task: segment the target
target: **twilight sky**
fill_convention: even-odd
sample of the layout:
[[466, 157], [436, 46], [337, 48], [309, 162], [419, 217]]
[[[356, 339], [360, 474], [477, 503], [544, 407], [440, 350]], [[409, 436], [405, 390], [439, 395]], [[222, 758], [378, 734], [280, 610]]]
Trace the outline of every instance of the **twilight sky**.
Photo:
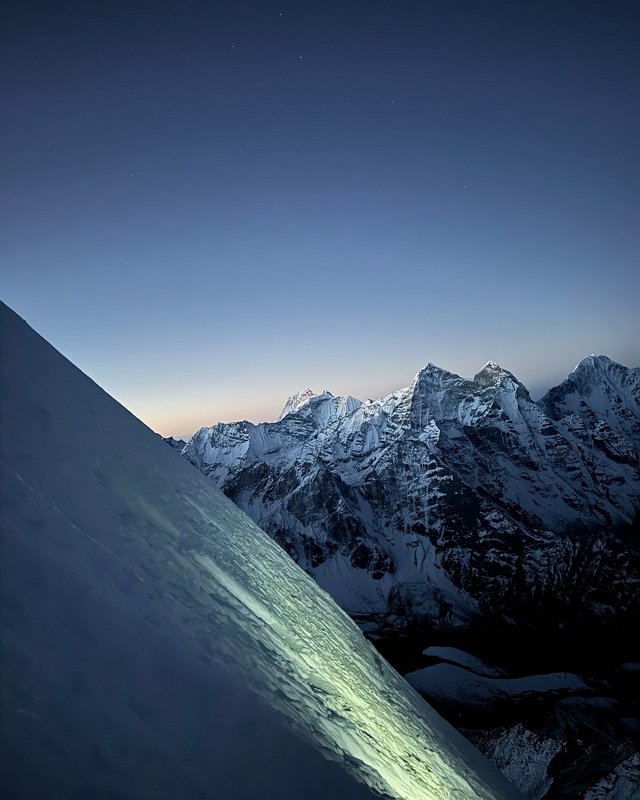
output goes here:
[[1, 11], [3, 122], [0, 128], [0, 294], [7, 303], [110, 393], [162, 434], [185, 434], [218, 420], [275, 418], [290, 393], [305, 387], [372, 398], [406, 385], [428, 360], [469, 377], [491, 358], [515, 373], [536, 395], [565, 376], [582, 356], [597, 351], [634, 366], [640, 362], [640, 329], [639, 30], [638, 2], [575, 0], [292, 2], [9, 0]]

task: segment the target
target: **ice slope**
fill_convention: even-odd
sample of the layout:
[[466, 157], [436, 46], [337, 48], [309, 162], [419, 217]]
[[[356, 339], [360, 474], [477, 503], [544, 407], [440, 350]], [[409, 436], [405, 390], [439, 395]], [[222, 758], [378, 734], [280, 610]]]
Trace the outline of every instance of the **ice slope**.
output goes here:
[[219, 800], [325, 798], [352, 800], [380, 795], [407, 800], [518, 799], [518, 793], [477, 751], [434, 712], [375, 652], [351, 621], [317, 585], [208, 480], [2, 305], [0, 309], [2, 516], [2, 790], [7, 798], [215, 798]]

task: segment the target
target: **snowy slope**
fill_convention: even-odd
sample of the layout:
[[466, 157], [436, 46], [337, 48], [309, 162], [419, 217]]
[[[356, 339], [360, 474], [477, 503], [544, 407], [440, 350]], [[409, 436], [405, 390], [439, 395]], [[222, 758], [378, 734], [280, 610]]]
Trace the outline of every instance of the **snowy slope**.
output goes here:
[[614, 537], [614, 526], [631, 522], [640, 506], [640, 370], [624, 367], [603, 356], [591, 356], [583, 360], [565, 382], [536, 403], [514, 375], [491, 361], [470, 381], [429, 363], [407, 388], [379, 400], [363, 402], [308, 390], [289, 399], [279, 422], [221, 424], [196, 432], [182, 453], [256, 521], [348, 611], [354, 614], [388, 613], [407, 624], [422, 619], [448, 629], [463, 628], [483, 614], [523, 611], [547, 598], [562, 608], [579, 607], [582, 614], [600, 617], [637, 605], [638, 566], [636, 557]]
[[503, 671], [487, 665], [477, 657], [458, 648], [437, 646], [431, 646], [423, 650], [423, 655], [441, 660], [464, 668], [479, 675], [491, 678], [496, 677], [503, 677]]
[[588, 688], [585, 683], [578, 675], [559, 673], [512, 678], [495, 678], [483, 676], [459, 666], [443, 663], [411, 672], [405, 675], [406, 680], [414, 687], [437, 699], [445, 699], [451, 703], [459, 702], [465, 705], [474, 704], [475, 706], [492, 705], [501, 699], [512, 698], [530, 692], [541, 694], [548, 692], [574, 691]]
[[39, 798], [214, 798], [222, 800], [253, 798], [362, 798], [380, 795], [407, 800], [518, 798], [518, 794], [482, 756], [434, 712], [374, 651], [351, 621], [317, 585], [208, 480], [39, 337], [5, 305], [0, 307], [2, 507], [2, 797]]
[[638, 800], [640, 796], [640, 752], [636, 754], [623, 762], [608, 776], [602, 780], [586, 794], [585, 800]]

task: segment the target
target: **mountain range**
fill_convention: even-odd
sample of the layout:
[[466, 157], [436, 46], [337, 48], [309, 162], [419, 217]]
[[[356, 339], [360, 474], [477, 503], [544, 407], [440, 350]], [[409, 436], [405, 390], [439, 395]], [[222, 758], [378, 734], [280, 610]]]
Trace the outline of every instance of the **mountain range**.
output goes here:
[[637, 610], [640, 572], [630, 533], [640, 506], [640, 369], [625, 367], [604, 356], [590, 356], [582, 360], [568, 378], [536, 402], [513, 374], [490, 361], [470, 381], [429, 363], [405, 389], [373, 402], [306, 390], [290, 397], [278, 422], [219, 424], [201, 429], [187, 442], [173, 444], [289, 553], [351, 615], [381, 615], [395, 627], [425, 624], [442, 629], [465, 628], [489, 616], [511, 621], [553, 607], [561, 625], [568, 612], [586, 622]]

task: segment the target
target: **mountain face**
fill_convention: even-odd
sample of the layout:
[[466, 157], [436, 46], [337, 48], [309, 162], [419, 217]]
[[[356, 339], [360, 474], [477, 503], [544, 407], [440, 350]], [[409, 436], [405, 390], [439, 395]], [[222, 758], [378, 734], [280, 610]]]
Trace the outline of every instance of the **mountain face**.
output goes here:
[[10, 310], [0, 303], [0, 476], [2, 531], [0, 540], [1, 794], [3, 798], [128, 800], [297, 798], [349, 800], [383, 797], [393, 800], [514, 800], [520, 795], [487, 760], [421, 699], [379, 655], [327, 594], [208, 480], [45, 342]]
[[515, 619], [537, 608], [575, 609], [585, 619], [637, 608], [638, 560], [615, 532], [631, 524], [640, 505], [640, 369], [628, 369], [603, 356], [586, 357], [563, 383], [535, 402], [515, 376], [491, 361], [470, 381], [430, 364], [417, 374], [411, 385], [382, 399], [363, 403], [353, 398], [306, 391], [290, 398], [278, 422], [220, 424], [197, 431], [182, 453], [267, 532], [352, 615], [383, 615], [395, 626], [426, 623], [444, 630], [467, 627], [488, 616]]

